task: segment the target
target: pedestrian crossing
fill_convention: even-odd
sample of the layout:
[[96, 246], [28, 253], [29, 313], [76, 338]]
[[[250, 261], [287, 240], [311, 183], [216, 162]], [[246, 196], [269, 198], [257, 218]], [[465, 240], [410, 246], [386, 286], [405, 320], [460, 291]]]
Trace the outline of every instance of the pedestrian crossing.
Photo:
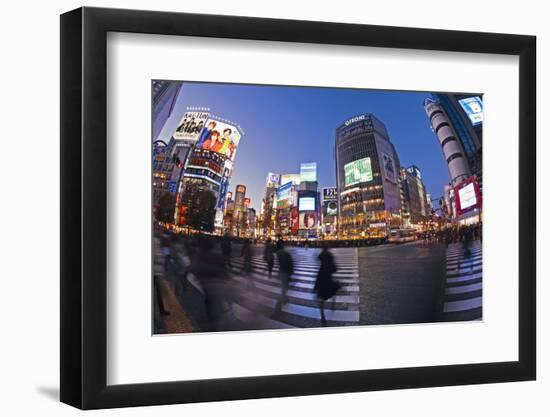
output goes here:
[[[279, 270], [276, 255], [271, 277], [269, 276], [267, 264], [263, 258], [263, 251], [253, 254], [251, 262], [251, 270], [247, 273], [244, 269], [244, 260], [241, 256], [231, 258], [233, 290], [232, 294], [234, 310], [245, 320], [252, 320], [254, 324], [262, 323], [266, 328], [311, 327], [320, 327], [320, 315], [319, 302], [314, 287], [319, 267], [318, 255], [321, 249], [309, 248], [286, 247], [294, 260], [294, 272], [286, 293], [286, 302], [280, 304], [283, 294], [281, 283], [278, 277]], [[336, 295], [325, 303], [325, 315], [329, 325], [350, 325], [359, 323], [359, 270], [357, 252], [356, 248], [336, 248], [331, 250], [338, 268], [332, 277], [342, 285]]]
[[467, 243], [466, 247], [463, 243], [456, 243], [448, 246], [446, 256], [446, 278], [443, 308], [443, 321], [452, 321], [477, 320], [482, 319], [482, 246], [480, 240]]

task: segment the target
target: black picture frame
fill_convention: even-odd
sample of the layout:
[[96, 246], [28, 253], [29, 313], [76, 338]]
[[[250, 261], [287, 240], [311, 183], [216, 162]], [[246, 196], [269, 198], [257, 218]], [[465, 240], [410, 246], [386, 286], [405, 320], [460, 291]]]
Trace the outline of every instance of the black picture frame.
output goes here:
[[[534, 380], [536, 376], [536, 195], [536, 90], [536, 38], [532, 36], [302, 21], [162, 12], [93, 8], [84, 7], [61, 15], [61, 366], [61, 401], [81, 409], [89, 409], [319, 394]], [[108, 386], [106, 382], [107, 368], [107, 270], [106, 266], [107, 222], [107, 98], [106, 48], [108, 32], [120, 32], [276, 41], [500, 54], [519, 56], [519, 224], [519, 361], [505, 362], [266, 376]]]

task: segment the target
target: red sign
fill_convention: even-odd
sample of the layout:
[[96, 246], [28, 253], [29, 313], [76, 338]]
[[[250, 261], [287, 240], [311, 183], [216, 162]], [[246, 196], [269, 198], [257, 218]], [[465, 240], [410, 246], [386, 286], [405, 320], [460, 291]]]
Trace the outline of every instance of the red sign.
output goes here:
[[476, 176], [472, 176], [453, 188], [457, 216], [461, 216], [461, 215], [477, 208], [481, 209], [482, 205], [482, 199], [480, 187]]
[[297, 207], [293, 207], [291, 211], [291, 226], [292, 224], [291, 232], [292, 230], [292, 235], [296, 236], [298, 235], [299, 227], [299, 220], [298, 209]]

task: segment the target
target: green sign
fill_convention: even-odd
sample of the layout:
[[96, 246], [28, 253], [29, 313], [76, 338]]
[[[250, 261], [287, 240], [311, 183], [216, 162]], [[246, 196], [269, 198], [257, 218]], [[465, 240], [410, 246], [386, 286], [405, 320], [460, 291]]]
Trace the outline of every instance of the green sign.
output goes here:
[[373, 177], [371, 165], [371, 159], [367, 157], [346, 164], [344, 165], [345, 179], [345, 186], [349, 186], [363, 182], [372, 181]]

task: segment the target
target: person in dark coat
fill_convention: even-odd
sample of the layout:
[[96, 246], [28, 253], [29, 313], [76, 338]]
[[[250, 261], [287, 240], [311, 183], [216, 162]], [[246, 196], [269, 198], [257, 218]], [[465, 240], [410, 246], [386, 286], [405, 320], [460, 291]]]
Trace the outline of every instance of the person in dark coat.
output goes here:
[[204, 300], [207, 317], [211, 328], [210, 330], [225, 330], [224, 323], [230, 312], [230, 304], [227, 299], [228, 291], [229, 277], [226, 264], [222, 255], [215, 252], [212, 238], [205, 236], [200, 236], [198, 242], [199, 247], [191, 261], [190, 272], [197, 278], [201, 285], [204, 292]]
[[252, 251], [250, 241], [250, 239], [245, 239], [245, 240], [242, 247], [241, 254], [241, 258], [242, 256], [244, 258], [244, 262], [243, 269], [246, 274], [250, 274], [252, 270]]
[[287, 293], [289, 284], [291, 280], [291, 277], [294, 271], [294, 265], [292, 257], [288, 251], [284, 248], [284, 244], [282, 240], [278, 240], [276, 248], [276, 252], [279, 266], [279, 278], [281, 282], [281, 287], [282, 291], [281, 298], [276, 307], [277, 310], [281, 310], [282, 306], [286, 303], [287, 299]]
[[336, 272], [337, 268], [332, 254], [327, 247], [324, 247], [318, 257], [320, 261], [320, 267], [315, 284], [314, 289], [320, 301], [321, 324], [324, 326], [327, 322], [326, 320], [324, 306], [325, 308], [325, 301], [334, 296], [340, 286], [338, 282], [334, 280], [332, 275]]
[[268, 276], [271, 277], [274, 264], [274, 248], [272, 244], [271, 239], [268, 238], [266, 242], [265, 243], [264, 249], [264, 253], [263, 257], [267, 264], [268, 270]]

